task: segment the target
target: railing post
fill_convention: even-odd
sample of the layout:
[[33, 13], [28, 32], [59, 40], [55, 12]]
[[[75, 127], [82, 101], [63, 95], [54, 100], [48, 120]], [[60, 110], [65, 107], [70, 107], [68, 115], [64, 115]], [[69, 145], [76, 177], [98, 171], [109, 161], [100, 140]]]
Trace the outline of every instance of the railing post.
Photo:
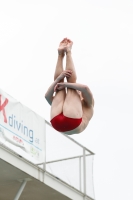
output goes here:
[[46, 170], [46, 121], [44, 119], [44, 146], [45, 144], [44, 151], [44, 157], [43, 170]]
[[43, 169], [44, 170], [43, 173], [43, 182], [45, 182], [45, 178], [46, 164], [46, 122], [44, 119], [44, 146], [45, 144], [44, 149], [44, 156]]
[[79, 185], [80, 191], [82, 191], [81, 182], [81, 157], [79, 157]]
[[84, 189], [84, 193], [86, 196], [86, 161], [85, 148], [83, 148], [83, 175]]

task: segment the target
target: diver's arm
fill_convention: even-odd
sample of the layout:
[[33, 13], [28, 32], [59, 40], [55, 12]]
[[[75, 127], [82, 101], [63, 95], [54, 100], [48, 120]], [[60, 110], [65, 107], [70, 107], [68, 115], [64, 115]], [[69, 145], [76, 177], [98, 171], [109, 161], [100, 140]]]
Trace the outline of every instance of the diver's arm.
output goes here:
[[61, 81], [63, 81], [65, 77], [69, 78], [72, 74], [72, 71], [70, 70], [66, 70], [62, 72], [51, 85], [48, 89], [45, 95], [45, 97], [47, 101], [50, 105], [52, 104], [53, 96], [53, 95], [55, 91], [54, 89], [58, 82], [59, 83]]
[[59, 83], [58, 79], [56, 79], [51, 85], [48, 89], [46, 93], [45, 94], [45, 98], [50, 105], [52, 104], [53, 97], [54, 91], [54, 87], [55, 87], [57, 83]]
[[81, 84], [77, 83], [61, 82], [63, 83], [59, 83], [55, 86], [55, 90], [57, 90], [57, 91], [62, 89], [66, 87], [69, 88], [77, 90], [82, 92], [82, 95], [84, 100], [87, 105], [87, 106], [91, 107], [89, 106], [94, 106], [94, 101], [93, 96], [88, 86], [86, 85]]

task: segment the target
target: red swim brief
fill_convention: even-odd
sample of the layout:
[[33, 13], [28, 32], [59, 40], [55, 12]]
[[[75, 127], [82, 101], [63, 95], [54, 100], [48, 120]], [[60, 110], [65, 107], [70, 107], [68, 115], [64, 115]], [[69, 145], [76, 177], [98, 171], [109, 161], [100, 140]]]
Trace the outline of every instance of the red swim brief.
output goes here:
[[52, 123], [53, 128], [60, 132], [63, 132], [70, 131], [78, 127], [80, 124], [82, 120], [82, 118], [77, 118], [79, 119], [75, 118], [70, 118], [63, 115], [63, 113], [60, 114], [56, 116], [51, 120], [51, 125]]

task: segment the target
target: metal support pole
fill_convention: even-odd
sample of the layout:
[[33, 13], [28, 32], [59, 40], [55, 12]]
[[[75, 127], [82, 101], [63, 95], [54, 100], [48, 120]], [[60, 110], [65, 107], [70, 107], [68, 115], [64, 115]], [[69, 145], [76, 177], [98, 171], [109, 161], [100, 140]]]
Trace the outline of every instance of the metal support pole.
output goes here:
[[44, 119], [44, 130], [45, 128], [44, 133], [44, 141], [43, 141], [45, 146], [44, 149], [44, 157], [43, 170], [46, 170], [46, 121]]
[[79, 157], [79, 184], [80, 192], [82, 190], [81, 183], [81, 157]]
[[43, 173], [43, 184], [45, 182], [45, 178], [46, 164], [46, 120], [44, 120], [44, 130], [45, 128], [44, 133], [44, 157], [43, 170], [44, 170]]
[[84, 196], [84, 200], [86, 200], [86, 196]]
[[84, 187], [84, 193], [86, 196], [86, 161], [85, 148], [83, 148], [83, 173]]
[[24, 180], [21, 185], [14, 199], [14, 200], [18, 200], [21, 194], [22, 193], [27, 182], [27, 180]]

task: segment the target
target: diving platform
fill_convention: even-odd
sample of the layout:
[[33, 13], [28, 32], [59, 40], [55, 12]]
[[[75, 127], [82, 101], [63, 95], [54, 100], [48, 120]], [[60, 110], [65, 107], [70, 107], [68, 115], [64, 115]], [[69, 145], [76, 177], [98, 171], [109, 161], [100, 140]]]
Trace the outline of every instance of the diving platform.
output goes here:
[[77, 200], [94, 200], [95, 198], [94, 194], [93, 175], [93, 163], [94, 153], [70, 137], [53, 129], [49, 123], [41, 117], [0, 89], [0, 200], [70, 200], [68, 199]]

